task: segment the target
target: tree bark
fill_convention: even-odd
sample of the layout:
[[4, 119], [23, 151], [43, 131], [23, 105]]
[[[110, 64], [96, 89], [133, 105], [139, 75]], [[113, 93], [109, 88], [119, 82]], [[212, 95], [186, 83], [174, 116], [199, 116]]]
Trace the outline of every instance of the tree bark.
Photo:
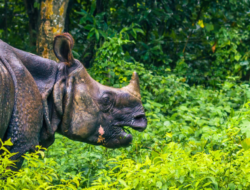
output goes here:
[[58, 34], [64, 32], [66, 14], [69, 1], [70, 0], [41, 0], [40, 11], [38, 22], [38, 28], [36, 45], [37, 51], [38, 54], [45, 58], [56, 60], [56, 58], [53, 51], [53, 43], [54, 37]]

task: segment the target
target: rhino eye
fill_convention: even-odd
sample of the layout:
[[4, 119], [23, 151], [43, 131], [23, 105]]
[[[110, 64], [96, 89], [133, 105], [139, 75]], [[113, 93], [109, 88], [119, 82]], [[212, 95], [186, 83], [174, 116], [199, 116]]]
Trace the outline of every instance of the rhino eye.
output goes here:
[[114, 95], [111, 93], [107, 93], [103, 94], [103, 95], [99, 101], [99, 104], [101, 108], [104, 112], [108, 111], [112, 106], [114, 102]]
[[107, 96], [105, 97], [103, 97], [102, 101], [104, 105], [105, 105], [109, 104], [110, 100], [111, 99]]

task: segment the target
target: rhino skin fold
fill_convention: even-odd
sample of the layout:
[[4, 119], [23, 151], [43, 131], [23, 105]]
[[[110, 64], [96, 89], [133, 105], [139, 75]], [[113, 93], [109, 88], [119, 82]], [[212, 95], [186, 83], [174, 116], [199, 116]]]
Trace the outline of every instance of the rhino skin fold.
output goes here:
[[93, 79], [87, 72], [82, 63], [74, 58], [72, 54], [72, 49], [74, 45], [74, 40], [68, 32], [55, 36], [54, 43], [54, 52], [59, 61], [59, 63], [15, 48], [0, 40], [0, 138], [4, 141], [11, 138], [13, 146], [8, 147], [10, 152], [17, 152], [17, 154], [10, 159], [17, 160], [16, 167], [10, 169], [17, 170], [21, 167], [23, 160], [21, 156], [28, 151], [34, 151], [37, 144], [47, 148], [55, 141], [55, 131], [71, 139], [95, 145], [101, 145], [110, 148], [116, 148], [129, 146], [132, 141], [132, 135], [127, 133], [123, 130], [123, 126], [128, 126], [138, 131], [142, 131], [146, 129], [147, 121], [141, 101], [139, 82], [139, 78], [136, 72], [133, 73], [132, 78], [128, 86], [119, 89], [102, 85]]

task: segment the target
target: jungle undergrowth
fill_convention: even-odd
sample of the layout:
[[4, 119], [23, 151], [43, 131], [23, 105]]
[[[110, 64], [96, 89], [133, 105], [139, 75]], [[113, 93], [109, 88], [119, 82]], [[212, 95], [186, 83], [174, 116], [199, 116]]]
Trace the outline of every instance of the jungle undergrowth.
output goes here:
[[[122, 189], [228, 189], [249, 189], [250, 183], [248, 177], [250, 173], [249, 167], [250, 159], [250, 127], [249, 114], [250, 92], [248, 83], [238, 83], [237, 79], [229, 77], [217, 87], [189, 86], [182, 78], [171, 73], [170, 69], [160, 70], [147, 70], [142, 63], [137, 62], [124, 53], [122, 47], [129, 43], [134, 43], [121, 34], [107, 40], [97, 53], [95, 65], [88, 71], [92, 77], [101, 83], [110, 86], [119, 87], [127, 85], [134, 70], [139, 74], [142, 100], [148, 121], [148, 127], [144, 132], [140, 133], [124, 126], [124, 130], [133, 135], [133, 141], [130, 147], [117, 149], [109, 149], [99, 146], [95, 146], [73, 141], [57, 134], [55, 142], [43, 155], [42, 159], [35, 154], [26, 154], [26, 161], [19, 173], [9, 173], [6, 181], [0, 181], [0, 188], [11, 189]], [[14, 163], [8, 161], [9, 154], [6, 150], [6, 156], [1, 158], [0, 170], [5, 173], [7, 166]], [[1, 142], [0, 150], [5, 150]]]

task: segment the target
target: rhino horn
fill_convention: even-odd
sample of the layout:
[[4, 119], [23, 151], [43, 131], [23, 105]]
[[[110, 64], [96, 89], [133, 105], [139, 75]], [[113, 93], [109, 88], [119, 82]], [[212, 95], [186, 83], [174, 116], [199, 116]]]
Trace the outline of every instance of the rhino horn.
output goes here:
[[134, 96], [139, 99], [141, 99], [140, 91], [139, 80], [138, 74], [135, 72], [133, 72], [132, 77], [130, 81], [129, 85], [126, 85], [128, 86], [122, 88], [122, 90], [126, 91], [130, 94]]

